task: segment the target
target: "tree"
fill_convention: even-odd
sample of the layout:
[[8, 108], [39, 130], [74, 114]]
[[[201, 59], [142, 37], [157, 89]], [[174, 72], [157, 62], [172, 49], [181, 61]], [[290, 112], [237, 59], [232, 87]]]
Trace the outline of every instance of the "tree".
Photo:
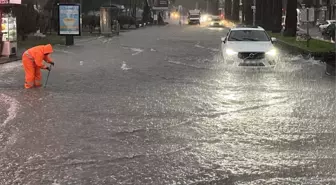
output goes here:
[[225, 15], [226, 19], [231, 19], [232, 18], [231, 14], [232, 16], [232, 0], [225, 0], [225, 6], [224, 4], [225, 10]]
[[252, 25], [253, 23], [253, 9], [252, 11], [253, 0], [244, 0], [243, 3], [243, 22], [246, 24]]
[[294, 37], [296, 36], [297, 28], [297, 0], [288, 0], [287, 3], [287, 11], [286, 16], [285, 27], [284, 36]]
[[280, 33], [282, 29], [282, 0], [272, 0], [274, 1], [273, 4], [273, 19], [272, 32], [276, 33]]
[[232, 5], [232, 15], [231, 19], [234, 21], [239, 21], [239, 17], [240, 7], [239, 2], [240, 4], [239, 0], [233, 0]]
[[[314, 6], [314, 5], [316, 1], [317, 0], [303, 0], [302, 3], [303, 5], [304, 3], [305, 7], [310, 7]], [[314, 3], [314, 1], [315, 1], [315, 2]]]
[[151, 15], [150, 11], [150, 8], [148, 4], [147, 0], [144, 0], [144, 5], [142, 17], [143, 22], [149, 22], [150, 20], [150, 13]]
[[273, 2], [275, 1], [271, 0], [262, 0], [262, 25], [264, 29], [268, 31], [272, 30], [274, 20], [273, 19]]
[[259, 25], [262, 23], [262, 9], [263, 11], [262, 6], [262, 0], [256, 0], [256, 24]]
[[13, 12], [17, 19], [17, 27], [18, 35], [22, 38], [20, 39], [25, 40], [26, 36], [31, 33], [36, 32], [38, 28], [38, 19], [39, 21], [38, 13], [34, 8], [34, 4], [30, 3], [29, 3], [25, 6], [15, 7], [13, 11]]

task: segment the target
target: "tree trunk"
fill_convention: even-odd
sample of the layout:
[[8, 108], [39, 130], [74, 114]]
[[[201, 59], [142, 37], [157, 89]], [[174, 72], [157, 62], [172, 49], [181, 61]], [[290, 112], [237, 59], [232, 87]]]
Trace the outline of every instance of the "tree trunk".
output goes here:
[[238, 4], [240, 4], [239, 0], [233, 0], [232, 5], [232, 20], [238, 22], [239, 20], [240, 5]]
[[286, 16], [285, 27], [284, 36], [294, 37], [296, 36], [297, 28], [297, 10], [296, 12], [297, 6], [297, 0], [289, 0], [287, 3], [287, 11]]
[[230, 19], [229, 20], [233, 17], [231, 16], [232, 14], [232, 0], [225, 0], [225, 15], [226, 19]]
[[263, 12], [262, 21], [264, 29], [268, 31], [272, 30], [274, 20], [273, 9], [273, 0], [263, 0]]
[[282, 0], [272, 0], [274, 1], [273, 4], [273, 21], [272, 32], [275, 33], [280, 33], [282, 29]]
[[253, 4], [253, 0], [244, 0], [243, 5], [244, 19], [244, 23], [247, 24], [252, 25], [253, 23], [253, 11], [251, 7]]
[[219, 1], [217, 0], [212, 0], [214, 1], [213, 4], [214, 5], [213, 8], [213, 14], [215, 15], [219, 15]]
[[256, 25], [261, 25], [262, 21], [262, 10], [263, 12], [262, 5], [262, 0], [256, 0]]

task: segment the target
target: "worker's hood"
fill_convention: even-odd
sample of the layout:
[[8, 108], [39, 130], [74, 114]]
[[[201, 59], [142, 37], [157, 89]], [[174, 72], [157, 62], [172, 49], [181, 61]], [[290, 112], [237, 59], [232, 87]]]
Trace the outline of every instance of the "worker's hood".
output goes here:
[[43, 48], [43, 52], [44, 54], [48, 54], [53, 53], [53, 49], [51, 45], [52, 44], [47, 44], [49, 45], [45, 45]]

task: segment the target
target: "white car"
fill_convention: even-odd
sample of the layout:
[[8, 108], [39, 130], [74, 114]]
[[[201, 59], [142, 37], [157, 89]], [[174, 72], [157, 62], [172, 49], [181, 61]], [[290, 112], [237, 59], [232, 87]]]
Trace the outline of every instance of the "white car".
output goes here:
[[271, 38], [263, 28], [259, 27], [253, 27], [244, 26], [240, 27], [232, 28], [229, 32], [226, 37], [221, 38], [222, 43], [221, 45], [222, 51], [222, 55], [226, 63], [233, 64], [234, 66], [255, 67], [274, 67], [278, 58], [278, 53], [276, 49], [273, 44], [276, 40], [276, 38]]
[[321, 32], [325, 29], [331, 24], [335, 24], [336, 22], [336, 20], [326, 20], [326, 21], [322, 23], [319, 27], [319, 28]]

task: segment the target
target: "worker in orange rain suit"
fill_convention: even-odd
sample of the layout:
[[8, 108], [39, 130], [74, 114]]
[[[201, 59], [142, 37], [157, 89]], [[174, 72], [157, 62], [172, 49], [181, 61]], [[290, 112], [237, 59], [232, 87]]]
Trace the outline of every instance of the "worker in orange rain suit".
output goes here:
[[53, 53], [53, 49], [51, 45], [49, 43], [48, 45], [44, 45], [36, 46], [25, 51], [22, 57], [23, 66], [25, 71], [25, 88], [27, 89], [35, 87], [40, 87], [42, 86], [41, 82], [42, 78], [40, 69], [45, 69], [49, 71], [50, 71], [50, 68], [45, 66], [42, 61], [47, 61], [45, 62], [52, 64], [50, 65], [54, 65], [54, 61], [53, 63], [52, 60], [49, 56], [49, 54]]

